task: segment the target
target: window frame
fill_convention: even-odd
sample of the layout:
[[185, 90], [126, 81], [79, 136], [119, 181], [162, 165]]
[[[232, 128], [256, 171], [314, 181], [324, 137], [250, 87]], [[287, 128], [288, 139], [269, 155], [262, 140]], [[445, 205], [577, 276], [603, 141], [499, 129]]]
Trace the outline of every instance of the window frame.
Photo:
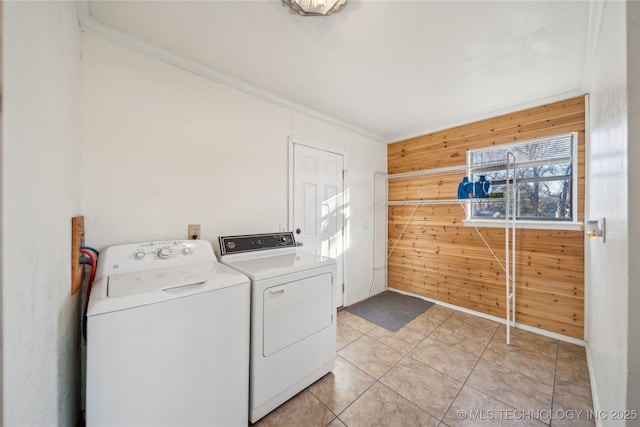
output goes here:
[[[488, 152], [498, 149], [503, 149], [508, 150], [512, 147], [522, 146], [529, 144], [542, 143], [550, 140], [567, 137], [572, 137], [571, 170], [571, 207], [572, 215], [570, 219], [564, 219], [560, 220], [551, 218], [540, 219], [530, 218], [516, 218], [512, 223], [517, 228], [544, 229], [569, 230], [581, 230], [583, 224], [579, 221], [578, 204], [579, 199], [578, 195], [579, 165], [578, 153], [579, 135], [577, 131], [568, 133], [538, 138], [512, 143], [496, 145], [484, 148], [471, 150], [467, 150], [467, 177], [471, 180], [473, 174], [471, 170], [473, 168], [472, 161], [472, 156], [476, 153]], [[505, 226], [505, 218], [492, 218], [473, 216], [473, 211], [475, 203], [467, 203], [466, 218], [463, 222], [464, 226], [483, 227], [499, 227], [501, 228]], [[526, 163], [540, 163], [540, 160], [533, 160]], [[548, 163], [552, 164], [553, 160]], [[517, 203], [521, 203], [518, 199]]]

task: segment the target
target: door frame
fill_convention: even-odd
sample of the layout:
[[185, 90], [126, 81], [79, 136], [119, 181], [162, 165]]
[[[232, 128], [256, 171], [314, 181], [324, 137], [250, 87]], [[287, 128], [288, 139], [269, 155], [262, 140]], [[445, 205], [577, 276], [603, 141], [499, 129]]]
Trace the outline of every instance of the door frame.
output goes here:
[[[287, 230], [293, 231], [294, 203], [294, 145], [297, 145], [342, 156], [343, 158], [342, 191], [343, 205], [344, 207], [344, 196], [347, 186], [347, 158], [346, 153], [313, 144], [303, 143], [297, 141], [289, 135], [288, 140], [288, 181], [287, 196], [288, 202], [287, 225]], [[346, 264], [345, 241], [346, 221], [343, 214], [341, 233], [342, 237], [341, 241], [342, 247], [339, 249], [342, 255], [340, 264], [342, 281], [342, 306], [344, 306], [347, 296], [348, 288], [346, 283], [345, 268]]]

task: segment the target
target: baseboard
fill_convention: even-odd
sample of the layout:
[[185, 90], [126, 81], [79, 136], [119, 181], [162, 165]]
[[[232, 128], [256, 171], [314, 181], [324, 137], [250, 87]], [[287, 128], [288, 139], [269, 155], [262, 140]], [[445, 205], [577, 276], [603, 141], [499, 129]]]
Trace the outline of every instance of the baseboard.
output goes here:
[[[419, 298], [451, 309], [469, 314], [497, 322], [506, 325], [506, 319], [499, 317], [490, 315], [451, 304], [445, 302], [404, 291], [390, 287], [389, 290]], [[516, 322], [515, 327], [526, 331], [534, 333], [561, 341], [585, 347], [586, 342], [583, 340], [557, 333]]]
[[[596, 414], [600, 413], [601, 408], [597, 392], [596, 377], [593, 368], [591, 352], [591, 349], [587, 341], [585, 348], [587, 363], [589, 375], [592, 400], [593, 409]], [[595, 418], [596, 427], [600, 427], [604, 425], [603, 420], [598, 417]]]

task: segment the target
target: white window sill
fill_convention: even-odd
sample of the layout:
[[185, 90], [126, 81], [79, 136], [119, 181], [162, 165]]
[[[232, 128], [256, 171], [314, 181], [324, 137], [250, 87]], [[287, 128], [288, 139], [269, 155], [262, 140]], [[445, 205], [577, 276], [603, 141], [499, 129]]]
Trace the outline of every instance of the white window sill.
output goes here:
[[[581, 231], [584, 223], [580, 222], [547, 221], [546, 221], [516, 220], [516, 228], [527, 229], [547, 229], [558, 230]], [[467, 219], [463, 221], [464, 226], [477, 227], [484, 227], [505, 228], [505, 220], [472, 219]]]

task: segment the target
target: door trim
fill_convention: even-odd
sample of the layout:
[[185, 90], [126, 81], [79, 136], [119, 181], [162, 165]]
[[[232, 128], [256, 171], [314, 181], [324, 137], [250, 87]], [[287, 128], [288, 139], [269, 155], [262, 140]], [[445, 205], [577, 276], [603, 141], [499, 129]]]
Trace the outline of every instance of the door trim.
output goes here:
[[[288, 209], [286, 225], [286, 230], [296, 232], [291, 228], [293, 227], [294, 197], [294, 145], [302, 146], [342, 156], [343, 160], [342, 186], [343, 198], [347, 188], [347, 158], [346, 153], [325, 148], [317, 145], [297, 142], [290, 135], [288, 138], [288, 180], [287, 197]], [[346, 267], [345, 238], [346, 221], [343, 216], [341, 234], [342, 232], [342, 246], [341, 250], [342, 256], [341, 269], [342, 285], [342, 307], [347, 299], [348, 286], [346, 284]]]

